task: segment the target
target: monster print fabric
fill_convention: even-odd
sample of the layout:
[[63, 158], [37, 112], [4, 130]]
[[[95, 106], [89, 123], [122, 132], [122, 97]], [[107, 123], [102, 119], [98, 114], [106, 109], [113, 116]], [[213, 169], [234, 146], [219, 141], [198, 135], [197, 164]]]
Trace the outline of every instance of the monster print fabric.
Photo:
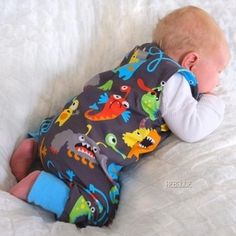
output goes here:
[[53, 174], [65, 182], [70, 188], [70, 195], [63, 213], [58, 220], [74, 223], [80, 226], [93, 225], [101, 226], [111, 222], [118, 206], [120, 191], [119, 175], [122, 168], [138, 161], [142, 155], [153, 151], [169, 135], [170, 131], [162, 118], [160, 110], [160, 95], [165, 84], [172, 75], [177, 72], [184, 74], [190, 86], [194, 99], [198, 98], [196, 79], [190, 71], [183, 70], [177, 63], [167, 56], [153, 43], [148, 43], [136, 47], [125, 57], [117, 68], [99, 74], [85, 87], [83, 92], [67, 103], [61, 113], [43, 122], [39, 132], [39, 155], [45, 170]]

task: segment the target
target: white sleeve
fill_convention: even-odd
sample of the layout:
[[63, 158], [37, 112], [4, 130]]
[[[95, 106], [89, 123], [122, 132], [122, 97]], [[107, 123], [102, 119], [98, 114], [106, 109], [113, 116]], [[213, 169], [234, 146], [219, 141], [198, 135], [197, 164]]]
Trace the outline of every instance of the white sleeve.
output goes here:
[[212, 132], [219, 126], [223, 119], [225, 106], [222, 100], [218, 97], [214, 95], [209, 94], [205, 94], [201, 97], [200, 101], [195, 100], [192, 96], [190, 87], [187, 81], [183, 76], [178, 73], [176, 73], [168, 80], [163, 89], [161, 100], [161, 104], [160, 108], [163, 118], [171, 131], [178, 137], [184, 141], [189, 142], [195, 142], [200, 140], [204, 138]]

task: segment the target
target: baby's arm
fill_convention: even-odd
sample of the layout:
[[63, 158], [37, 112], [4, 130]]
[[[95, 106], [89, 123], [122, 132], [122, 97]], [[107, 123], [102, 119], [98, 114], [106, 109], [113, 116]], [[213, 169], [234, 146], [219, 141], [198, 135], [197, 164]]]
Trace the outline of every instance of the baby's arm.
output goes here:
[[186, 79], [180, 74], [176, 73], [169, 79], [164, 88], [161, 100], [161, 108], [162, 115], [166, 123], [172, 132], [178, 137], [183, 140], [187, 142], [195, 142], [200, 140], [204, 138], [212, 132], [219, 126], [223, 119], [224, 113], [224, 104], [222, 100], [218, 97], [214, 95], [210, 94], [205, 94], [201, 97], [200, 101], [195, 100], [192, 96], [191, 92], [190, 87]]

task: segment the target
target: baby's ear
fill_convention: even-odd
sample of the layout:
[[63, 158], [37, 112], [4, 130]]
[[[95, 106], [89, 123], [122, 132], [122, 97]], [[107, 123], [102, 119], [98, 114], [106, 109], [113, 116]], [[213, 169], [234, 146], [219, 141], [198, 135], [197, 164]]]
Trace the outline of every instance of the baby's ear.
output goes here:
[[184, 56], [180, 64], [185, 68], [191, 71], [193, 67], [194, 66], [198, 63], [199, 59], [199, 54], [195, 52], [190, 52], [185, 55]]

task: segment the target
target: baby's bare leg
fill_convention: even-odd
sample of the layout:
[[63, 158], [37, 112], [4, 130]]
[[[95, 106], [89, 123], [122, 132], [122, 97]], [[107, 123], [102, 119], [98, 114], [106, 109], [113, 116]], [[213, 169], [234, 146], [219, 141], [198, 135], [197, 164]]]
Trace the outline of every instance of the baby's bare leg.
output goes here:
[[20, 144], [16, 150], [14, 152], [10, 160], [10, 165], [12, 172], [15, 176], [17, 180], [18, 181], [19, 181], [25, 177], [26, 176], [27, 176], [29, 170], [36, 156], [37, 148], [37, 143], [31, 138], [27, 139], [24, 139]]
[[40, 173], [40, 171], [34, 171], [24, 178], [18, 183], [9, 190], [9, 194], [10, 193], [16, 197], [25, 201], [27, 200], [28, 193], [29, 193], [32, 187]]

